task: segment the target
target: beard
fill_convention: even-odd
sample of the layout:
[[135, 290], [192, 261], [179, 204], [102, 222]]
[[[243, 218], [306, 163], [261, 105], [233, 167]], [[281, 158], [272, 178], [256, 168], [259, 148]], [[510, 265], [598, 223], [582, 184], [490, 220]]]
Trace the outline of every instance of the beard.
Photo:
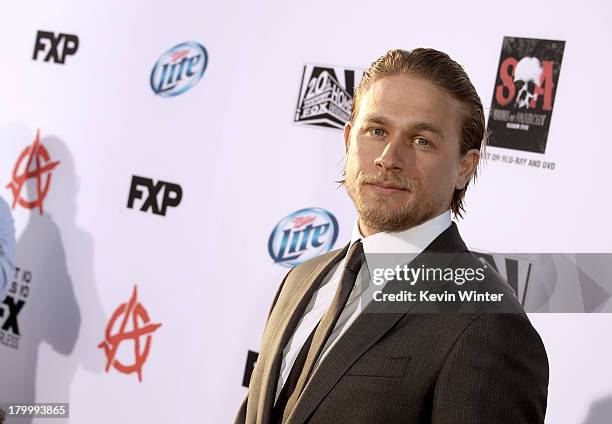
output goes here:
[[[366, 174], [359, 172], [345, 169], [345, 178], [344, 182], [349, 196], [355, 205], [361, 222], [371, 228], [385, 232], [400, 232], [419, 225], [436, 215], [436, 209], [434, 199], [425, 197], [421, 194], [416, 181], [405, 176], [387, 172], [380, 172], [376, 174]], [[374, 192], [364, 187], [368, 184], [384, 185], [408, 191], [388, 194]]]

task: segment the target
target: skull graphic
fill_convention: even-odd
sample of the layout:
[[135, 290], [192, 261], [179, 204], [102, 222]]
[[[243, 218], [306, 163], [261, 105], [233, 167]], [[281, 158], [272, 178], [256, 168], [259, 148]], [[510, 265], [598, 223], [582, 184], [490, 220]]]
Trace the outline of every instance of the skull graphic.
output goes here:
[[515, 100], [515, 105], [519, 108], [529, 108], [530, 102], [533, 100], [537, 100], [537, 93], [535, 93], [535, 85], [540, 86], [540, 81], [543, 70], [539, 59], [535, 57], [524, 57], [517, 63], [514, 75], [514, 80], [515, 84], [519, 82], [520, 87]]

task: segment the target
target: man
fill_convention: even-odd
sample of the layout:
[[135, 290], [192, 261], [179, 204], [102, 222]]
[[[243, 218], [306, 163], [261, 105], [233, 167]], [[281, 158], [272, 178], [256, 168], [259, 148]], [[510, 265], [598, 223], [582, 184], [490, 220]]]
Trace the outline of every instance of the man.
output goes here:
[[[494, 314], [480, 309], [462, 313], [421, 313], [424, 302], [412, 302], [403, 309], [381, 307], [371, 300], [370, 290], [355, 282], [371, 278], [371, 255], [388, 252], [402, 252], [417, 255], [414, 264], [427, 255], [442, 255], [441, 265], [477, 268], [480, 263], [467, 249], [451, 219], [451, 212], [460, 217], [467, 185], [475, 176], [485, 133], [484, 112], [479, 98], [464, 69], [445, 54], [429, 48], [410, 51], [391, 50], [372, 64], [356, 90], [351, 118], [343, 130], [346, 149], [345, 186], [359, 213], [349, 245], [298, 265], [287, 274], [273, 302], [246, 399], [238, 413], [236, 423], [483, 423], [544, 423], [548, 381], [548, 363], [544, 346], [509, 287], [489, 269], [483, 284], [505, 297]], [[393, 293], [392, 281], [384, 289]]]
[[[13, 264], [16, 246], [14, 224], [9, 206], [4, 199], [0, 196], [0, 302], [4, 299], [6, 292], [13, 276], [14, 268]], [[0, 424], [4, 423], [5, 417], [5, 413], [0, 407]]]
[[14, 267], [13, 263], [15, 254], [16, 245], [14, 223], [9, 206], [4, 199], [0, 196], [0, 302], [4, 299], [5, 294], [8, 289], [13, 277]]

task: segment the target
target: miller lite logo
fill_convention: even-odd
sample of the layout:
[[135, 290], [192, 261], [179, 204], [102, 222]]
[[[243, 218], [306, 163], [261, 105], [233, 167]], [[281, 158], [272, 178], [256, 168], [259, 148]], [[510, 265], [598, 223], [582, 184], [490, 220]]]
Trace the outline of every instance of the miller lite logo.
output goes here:
[[151, 73], [150, 82], [151, 87], [155, 94], [164, 97], [169, 97], [176, 96], [185, 92], [195, 86], [202, 77], [207, 66], [208, 60], [208, 55], [206, 49], [200, 44], [196, 42], [186, 42], [177, 45], [165, 52], [158, 60], [155, 64]]
[[338, 235], [338, 224], [336, 218], [330, 212], [320, 208], [307, 208], [296, 211], [282, 219], [275, 227], [270, 236], [268, 244], [268, 251], [274, 262], [289, 268], [327, 252], [333, 248]]
[[337, 67], [329, 67], [313, 65], [304, 65], [302, 81], [295, 114], [294, 122], [303, 124], [342, 129], [350, 117], [355, 87], [363, 75], [363, 70], [348, 69]]
[[488, 124], [488, 145], [539, 153], [545, 153], [548, 134], [561, 65], [565, 42], [561, 41], [532, 39], [512, 37], [505, 37], [503, 43], [491, 108], [491, 113]]

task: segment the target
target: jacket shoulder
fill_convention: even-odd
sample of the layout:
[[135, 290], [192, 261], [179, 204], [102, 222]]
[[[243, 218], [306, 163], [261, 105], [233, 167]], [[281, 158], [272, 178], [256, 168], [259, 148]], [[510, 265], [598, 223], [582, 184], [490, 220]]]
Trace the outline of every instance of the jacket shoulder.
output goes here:
[[288, 278], [292, 278], [305, 276], [312, 272], [320, 265], [328, 263], [333, 260], [334, 257], [339, 254], [342, 250], [346, 249], [346, 245], [344, 247], [332, 250], [328, 252], [303, 262], [294, 266], [289, 272], [287, 276]]
[[467, 284], [463, 287], [466, 289], [473, 288], [480, 292], [486, 292], [502, 294], [503, 301], [494, 308], [497, 313], [502, 312], [524, 314], [525, 312], [517, 297], [515, 290], [511, 286], [494, 268], [482, 262], [475, 254], [468, 250], [461, 254], [459, 258], [453, 265], [467, 269], [482, 269], [483, 277], [482, 281], [476, 282], [473, 285]]

